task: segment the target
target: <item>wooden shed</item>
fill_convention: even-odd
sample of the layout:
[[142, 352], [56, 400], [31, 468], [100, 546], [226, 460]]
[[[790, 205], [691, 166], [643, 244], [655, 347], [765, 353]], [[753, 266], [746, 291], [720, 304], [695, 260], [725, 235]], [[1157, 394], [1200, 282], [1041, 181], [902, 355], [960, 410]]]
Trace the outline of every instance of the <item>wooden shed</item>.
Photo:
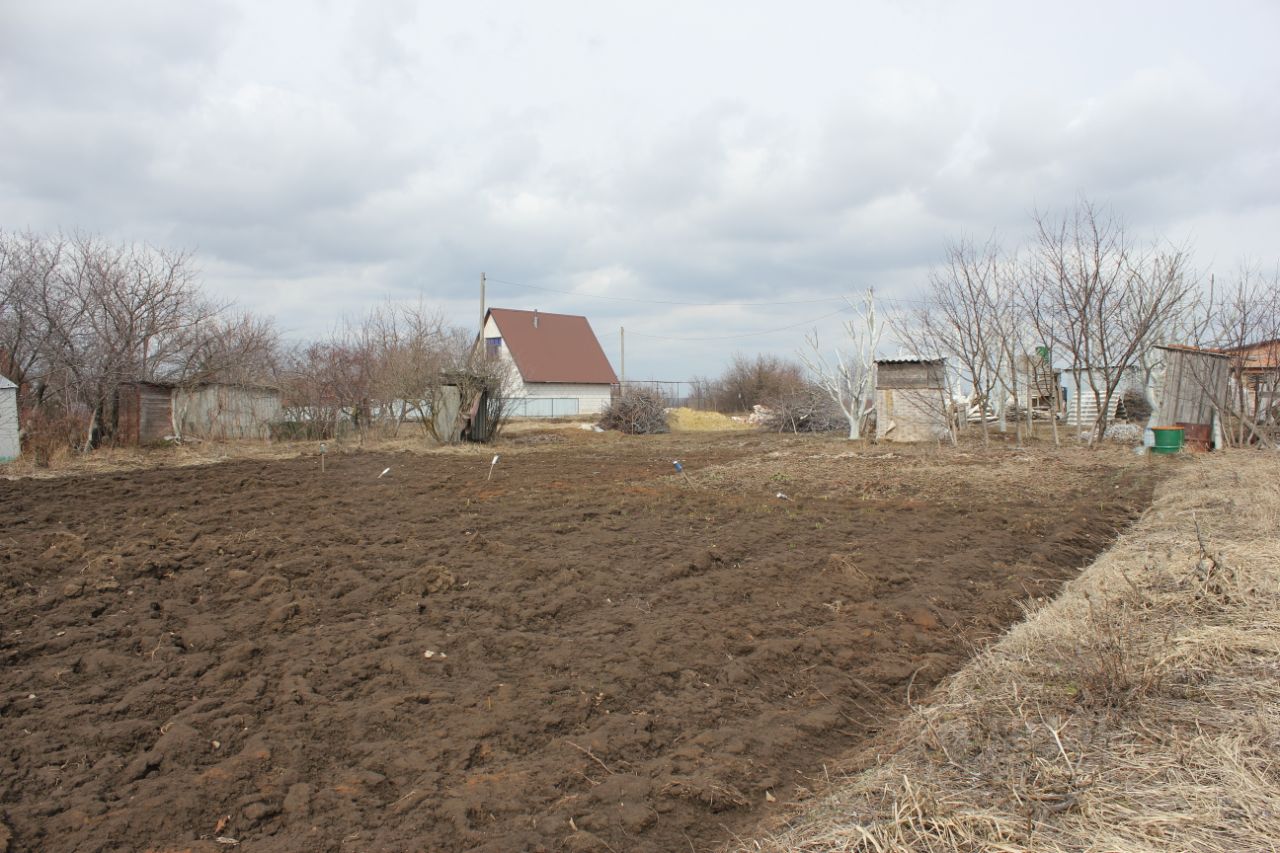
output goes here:
[[947, 406], [948, 402], [945, 359], [897, 358], [876, 360], [876, 436], [883, 441], [908, 442], [937, 440], [948, 432], [947, 419]]
[[1054, 368], [1050, 363], [1048, 349], [1023, 355], [1018, 359], [1017, 394], [1016, 402], [1019, 408], [1031, 410], [1038, 417], [1048, 417], [1054, 412], [1062, 412], [1064, 408], [1062, 382], [1062, 371]]
[[1201, 427], [1205, 435], [1211, 434], [1217, 421], [1218, 413], [1230, 390], [1231, 357], [1226, 354], [1188, 346], [1168, 345], [1156, 348], [1162, 352], [1164, 364], [1163, 379], [1160, 383], [1156, 416], [1156, 425], [1167, 426], [1180, 425]]
[[0, 463], [16, 460], [20, 454], [20, 439], [16, 384], [0, 375]]

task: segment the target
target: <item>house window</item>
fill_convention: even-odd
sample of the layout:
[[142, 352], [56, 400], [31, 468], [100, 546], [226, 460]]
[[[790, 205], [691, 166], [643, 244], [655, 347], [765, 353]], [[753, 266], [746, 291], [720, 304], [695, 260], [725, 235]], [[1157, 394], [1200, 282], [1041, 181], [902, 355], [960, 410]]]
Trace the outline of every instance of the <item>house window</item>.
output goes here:
[[485, 338], [486, 350], [486, 356], [491, 358], [497, 356], [502, 346], [502, 337]]

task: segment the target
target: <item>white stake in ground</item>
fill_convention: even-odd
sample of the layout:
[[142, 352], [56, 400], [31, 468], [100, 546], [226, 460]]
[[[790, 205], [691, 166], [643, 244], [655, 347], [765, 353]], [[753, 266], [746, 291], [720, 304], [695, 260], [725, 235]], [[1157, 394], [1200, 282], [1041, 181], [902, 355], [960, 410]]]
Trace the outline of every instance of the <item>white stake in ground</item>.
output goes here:
[[486, 479], [487, 481], [491, 480], [494, 469], [499, 460], [500, 456], [497, 454], [495, 454], [492, 459], [490, 467]]
[[325, 469], [326, 452], [327, 452], [325, 443], [321, 443], [319, 447], [321, 458], [321, 465], [322, 473], [324, 473]]
[[391, 471], [391, 467], [387, 467], [378, 475], [377, 479], [380, 479]]

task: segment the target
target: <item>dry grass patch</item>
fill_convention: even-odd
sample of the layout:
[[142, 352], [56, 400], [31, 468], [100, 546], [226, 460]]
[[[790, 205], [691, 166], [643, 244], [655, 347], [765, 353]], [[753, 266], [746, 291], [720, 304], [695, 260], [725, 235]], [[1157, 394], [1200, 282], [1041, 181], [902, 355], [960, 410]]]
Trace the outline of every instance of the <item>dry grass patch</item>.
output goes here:
[[1240, 452], [1192, 460], [1158, 491], [1157, 501], [1140, 522], [1054, 600], [1036, 612], [914, 708], [896, 729], [853, 759], [847, 780], [771, 837], [738, 848], [757, 851], [1235, 851], [1280, 849], [1280, 512], [1280, 457]]
[[672, 432], [704, 432], [734, 430], [749, 430], [754, 427], [744, 419], [736, 420], [729, 416], [717, 412], [696, 410], [685, 407], [680, 407], [668, 411], [668, 422]]

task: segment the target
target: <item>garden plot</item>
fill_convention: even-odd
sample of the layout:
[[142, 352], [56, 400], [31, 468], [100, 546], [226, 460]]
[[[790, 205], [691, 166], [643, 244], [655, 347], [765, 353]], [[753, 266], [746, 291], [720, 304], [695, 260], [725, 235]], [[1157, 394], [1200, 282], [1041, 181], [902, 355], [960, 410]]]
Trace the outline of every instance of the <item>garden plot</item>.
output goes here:
[[844, 443], [746, 435], [684, 435], [628, 439], [584, 433], [561, 441], [506, 447], [489, 481], [490, 454], [356, 454], [309, 458], [6, 483], [0, 493], [0, 819], [15, 851], [150, 849], [353, 850], [710, 850], [824, 785], [824, 765], [873, 736], [972, 654], [973, 647], [1020, 617], [1019, 601], [1053, 593], [1146, 506], [1161, 468], [1131, 455], [1088, 452], [850, 452]]

